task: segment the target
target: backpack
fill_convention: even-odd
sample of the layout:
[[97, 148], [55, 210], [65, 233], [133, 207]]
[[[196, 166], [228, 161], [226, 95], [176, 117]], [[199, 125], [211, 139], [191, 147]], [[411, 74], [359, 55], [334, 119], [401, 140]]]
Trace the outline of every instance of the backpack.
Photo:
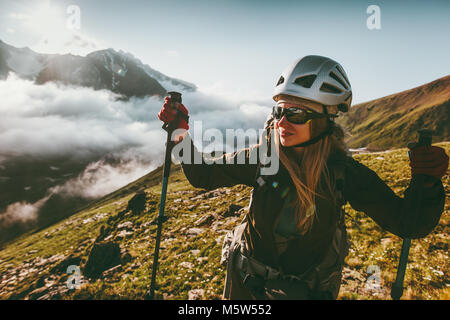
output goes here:
[[[327, 298], [336, 299], [339, 292], [342, 271], [345, 258], [348, 255], [350, 244], [348, 240], [345, 224], [345, 211], [343, 207], [346, 202], [344, 198], [343, 193], [345, 182], [345, 169], [344, 164], [340, 162], [336, 162], [333, 166], [333, 171], [336, 188], [335, 192], [340, 208], [340, 215], [336, 230], [330, 246], [323, 256], [320, 263], [312, 269], [313, 280], [310, 289], [316, 292], [328, 292]], [[243, 233], [248, 223], [247, 214], [241, 223], [233, 230], [228, 232], [225, 236], [222, 247], [221, 261], [220, 262], [223, 266], [227, 266], [227, 279], [224, 291], [224, 297], [228, 296], [231, 285], [231, 274], [234, 263], [234, 257], [236, 252], [244, 246]], [[263, 178], [259, 174], [259, 166], [258, 166], [256, 178], [260, 186]]]

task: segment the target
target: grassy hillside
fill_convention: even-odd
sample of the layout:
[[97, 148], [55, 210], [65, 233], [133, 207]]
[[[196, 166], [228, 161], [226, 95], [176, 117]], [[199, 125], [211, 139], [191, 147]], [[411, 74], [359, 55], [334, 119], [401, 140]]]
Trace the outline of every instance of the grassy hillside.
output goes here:
[[448, 141], [450, 137], [449, 127], [450, 93], [450, 75], [424, 85], [388, 96], [353, 106], [347, 114], [336, 121], [349, 130], [352, 135], [348, 142], [350, 148], [367, 147], [376, 150], [385, 150], [390, 148], [406, 146], [409, 141], [417, 141], [417, 129], [426, 128], [434, 130], [434, 141]]
[[[156, 225], [152, 223], [158, 213], [162, 169], [158, 168], [142, 178], [88, 206], [76, 214], [44, 230], [31, 234], [26, 234], [15, 240], [0, 251], [0, 299], [142, 299], [149, 287], [156, 231]], [[193, 188], [186, 180], [180, 166], [173, 166], [167, 194], [166, 213], [169, 218], [164, 224], [157, 281], [157, 298], [162, 299], [185, 299], [190, 298], [217, 299], [221, 297], [226, 270], [219, 264], [222, 240], [225, 233], [237, 225], [246, 213], [251, 189], [241, 185], [209, 191]], [[400, 238], [382, 230], [369, 218], [347, 205], [346, 209], [360, 224], [361, 232], [349, 218], [347, 224], [352, 244], [351, 252], [347, 258], [339, 299], [389, 299], [390, 286], [394, 280], [401, 244]], [[450, 299], [449, 285], [448, 240], [450, 216], [450, 203], [447, 196], [445, 211], [437, 228], [427, 238], [412, 241], [409, 263], [405, 279], [406, 288], [404, 299]], [[405, 148], [388, 152], [354, 155], [355, 158], [375, 171], [398, 195], [402, 195], [409, 182], [411, 176]], [[84, 276], [89, 253], [96, 241], [115, 241], [121, 248], [121, 265], [112, 266], [97, 279]], [[130, 199], [140, 187], [145, 188], [147, 198], [145, 211], [139, 215], [124, 211]], [[66, 284], [68, 278], [67, 269], [69, 265], [80, 265], [82, 277], [81, 288], [68, 290]], [[366, 286], [368, 277], [367, 268], [375, 264], [380, 270], [381, 289], [371, 289]], [[443, 179], [448, 196], [450, 186], [450, 177], [448, 173]], [[450, 142], [435, 144], [444, 147], [450, 155]]]
[[[98, 161], [103, 155], [98, 154], [83, 160], [73, 158], [69, 156], [51, 156], [45, 157], [23, 156], [7, 156], [7, 160], [0, 165], [0, 208], [0, 213], [4, 213], [9, 205], [19, 202], [35, 203], [41, 199], [49, 195], [48, 190], [56, 186], [60, 186], [83, 173], [89, 163]], [[6, 242], [34, 227], [43, 228], [58, 222], [74, 213], [87, 204], [92, 200], [73, 195], [69, 198], [60, 194], [53, 194], [39, 210], [39, 214], [35, 225], [18, 222], [7, 225], [0, 224], [0, 247]]]

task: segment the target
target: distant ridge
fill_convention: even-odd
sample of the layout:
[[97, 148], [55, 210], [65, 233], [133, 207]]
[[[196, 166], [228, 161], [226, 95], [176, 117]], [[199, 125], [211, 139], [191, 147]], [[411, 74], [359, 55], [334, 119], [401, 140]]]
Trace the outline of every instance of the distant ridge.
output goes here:
[[6, 78], [11, 71], [20, 77], [34, 81], [38, 84], [43, 84], [49, 82], [54, 82], [92, 88], [96, 90], [106, 89], [119, 94], [127, 99], [131, 97], [158, 96], [163, 97], [170, 90], [193, 91], [197, 89], [194, 84], [167, 76], [145, 64], [131, 54], [120, 50], [110, 49], [95, 51], [84, 57], [70, 54], [39, 54], [28, 48], [16, 48], [0, 40], [0, 80]]
[[417, 129], [428, 128], [434, 130], [433, 142], [448, 141], [450, 137], [449, 130], [450, 125], [448, 117], [450, 106], [450, 75], [449, 75], [418, 87], [367, 102], [358, 104], [352, 107], [349, 113], [338, 118], [337, 122], [349, 130], [352, 135], [347, 141], [350, 148], [358, 148], [365, 147], [375, 150], [387, 149], [397, 147], [405, 147], [408, 141], [413, 141], [417, 139]]

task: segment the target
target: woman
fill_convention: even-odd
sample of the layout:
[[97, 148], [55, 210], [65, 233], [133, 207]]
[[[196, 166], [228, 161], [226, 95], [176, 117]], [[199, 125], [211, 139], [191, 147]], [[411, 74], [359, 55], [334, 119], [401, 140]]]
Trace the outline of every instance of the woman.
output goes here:
[[[448, 157], [441, 147], [416, 147], [411, 155], [412, 181], [403, 198], [399, 197], [380, 179], [376, 173], [349, 156], [345, 146], [343, 129], [333, 121], [339, 111], [347, 112], [351, 105], [352, 95], [351, 86], [343, 69], [336, 61], [320, 56], [307, 56], [298, 60], [283, 72], [275, 88], [274, 99], [277, 103], [265, 124], [267, 134], [260, 144], [221, 156], [226, 161], [210, 164], [194, 164], [182, 163], [184, 173], [193, 186], [208, 189], [243, 184], [253, 187], [249, 212], [244, 223], [236, 229], [229, 257], [224, 295], [224, 299], [336, 299], [339, 291], [343, 261], [348, 252], [347, 242], [341, 206], [348, 201], [355, 210], [363, 211], [384, 229], [401, 237], [418, 238], [426, 236], [438, 223], [444, 207], [445, 195], [441, 179], [448, 169]], [[259, 157], [256, 165], [247, 160], [265, 143], [269, 146], [272, 139], [281, 162], [277, 173], [267, 176], [261, 176]], [[414, 211], [417, 187], [415, 182], [418, 174], [425, 174], [426, 180], [419, 209]], [[166, 102], [158, 116], [163, 122], [171, 122], [174, 118], [174, 111], [170, 106], [170, 100], [166, 97]], [[182, 141], [190, 145], [192, 153], [198, 153], [189, 135], [184, 134]], [[188, 123], [182, 118], [178, 123], [178, 128], [189, 129]], [[243, 164], [232, 164], [243, 155], [247, 161]], [[189, 111], [182, 105], [177, 108], [187, 116]]]

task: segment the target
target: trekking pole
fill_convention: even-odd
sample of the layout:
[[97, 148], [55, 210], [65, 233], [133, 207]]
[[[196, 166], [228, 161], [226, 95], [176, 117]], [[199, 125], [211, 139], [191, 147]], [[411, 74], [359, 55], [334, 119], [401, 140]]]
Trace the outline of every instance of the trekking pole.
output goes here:
[[177, 123], [180, 116], [176, 104], [182, 102], [181, 93], [175, 92], [168, 92], [171, 99], [172, 107], [177, 110], [174, 121], [167, 123], [163, 124], [162, 128], [167, 131], [166, 148], [164, 166], [163, 171], [162, 186], [161, 197], [159, 209], [159, 214], [157, 218], [157, 232], [155, 245], [154, 258], [152, 269], [152, 274], [150, 290], [146, 298], [153, 300], [154, 296], [155, 285], [159, 251], [161, 234], [162, 230], [162, 224], [164, 221], [164, 211], [167, 189], [169, 174], [170, 174], [171, 158], [172, 149], [175, 143], [171, 140], [171, 136], [176, 127]]
[[[402, 297], [403, 293], [403, 285], [409, 253], [411, 243], [411, 239], [405, 237], [403, 240], [401, 252], [397, 272], [396, 279], [391, 289], [391, 296], [393, 300], [398, 300]], [[410, 153], [413, 148], [421, 146], [431, 146], [432, 140], [432, 131], [427, 129], [422, 129], [418, 131], [419, 133], [419, 137], [418, 142], [410, 142], [407, 146], [410, 150], [408, 151], [408, 155], [410, 158]], [[422, 193], [423, 184], [426, 176], [418, 174], [416, 177], [417, 183], [416, 185], [418, 190], [416, 190], [417, 197], [415, 209], [416, 211], [413, 217], [413, 223], [417, 217], [417, 209], [420, 205]]]

